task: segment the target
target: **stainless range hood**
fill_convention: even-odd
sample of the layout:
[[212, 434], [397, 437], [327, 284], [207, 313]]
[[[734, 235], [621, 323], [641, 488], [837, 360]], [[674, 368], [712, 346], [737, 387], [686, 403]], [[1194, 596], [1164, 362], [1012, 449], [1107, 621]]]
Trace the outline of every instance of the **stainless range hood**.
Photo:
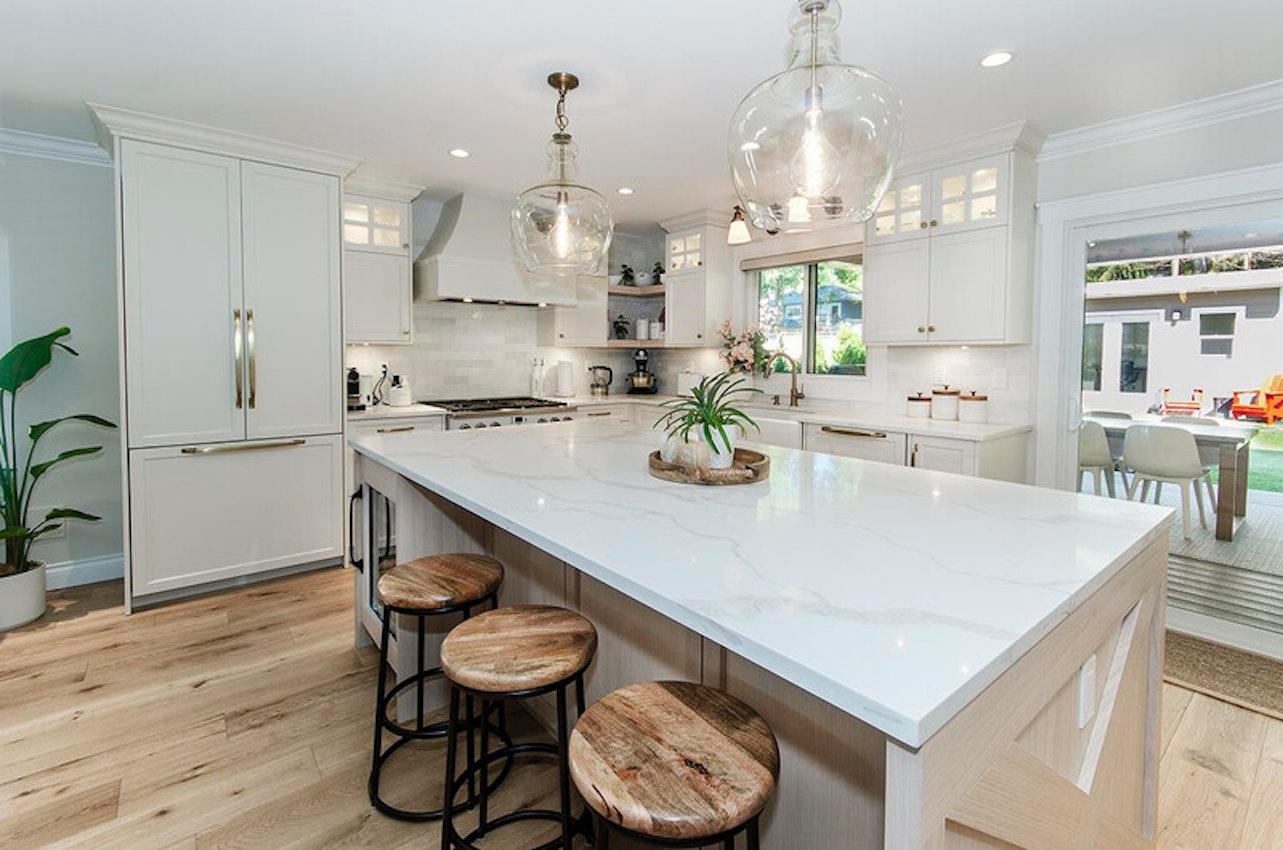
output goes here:
[[447, 300], [539, 306], [572, 305], [576, 303], [574, 277], [532, 276], [521, 264], [512, 248], [509, 223], [512, 199], [467, 193], [456, 196], [444, 204], [437, 227], [415, 266], [416, 297], [425, 300]]

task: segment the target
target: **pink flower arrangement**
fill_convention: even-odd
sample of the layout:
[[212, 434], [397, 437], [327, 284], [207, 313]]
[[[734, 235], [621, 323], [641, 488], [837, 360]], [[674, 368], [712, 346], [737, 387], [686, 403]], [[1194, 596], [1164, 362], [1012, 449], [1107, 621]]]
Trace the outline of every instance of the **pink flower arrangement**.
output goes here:
[[724, 342], [722, 356], [730, 372], [751, 373], [760, 370], [765, 361], [767, 353], [765, 346], [765, 336], [759, 325], [755, 325], [736, 335], [730, 321], [726, 320], [721, 325], [718, 331]]

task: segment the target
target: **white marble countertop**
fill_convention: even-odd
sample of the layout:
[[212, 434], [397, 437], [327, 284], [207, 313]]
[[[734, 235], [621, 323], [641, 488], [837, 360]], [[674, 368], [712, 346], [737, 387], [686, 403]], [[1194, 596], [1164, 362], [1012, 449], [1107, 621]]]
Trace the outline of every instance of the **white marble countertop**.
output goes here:
[[773, 469], [768, 481], [746, 486], [702, 487], [660, 481], [648, 475], [645, 458], [657, 443], [657, 433], [608, 420], [579, 420], [530, 428], [380, 435], [350, 441], [356, 450], [903, 742], [918, 747], [1151, 540], [1166, 535], [1172, 512], [1165, 508], [767, 446]]
[[353, 423], [412, 417], [441, 416], [447, 413], [445, 409], [438, 407], [416, 403], [405, 406], [378, 405], [361, 411], [345, 411], [346, 421]]
[[[807, 424], [823, 424], [946, 437], [974, 442], [982, 442], [1031, 431], [1032, 425], [1017, 423], [974, 423], [916, 418], [884, 411], [860, 409], [830, 402], [824, 403], [805, 402], [798, 408], [788, 407], [787, 400], [779, 406], [770, 405], [767, 395], [741, 405], [750, 416], [798, 421]], [[631, 404], [658, 404], [676, 397], [660, 395], [631, 395], [621, 394], [606, 396], [581, 396], [557, 399], [579, 406]]]

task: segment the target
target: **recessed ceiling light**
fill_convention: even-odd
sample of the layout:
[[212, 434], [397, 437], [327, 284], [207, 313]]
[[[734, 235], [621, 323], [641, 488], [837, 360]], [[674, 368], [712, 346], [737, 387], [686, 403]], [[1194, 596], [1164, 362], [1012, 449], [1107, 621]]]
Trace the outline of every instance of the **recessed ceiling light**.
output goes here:
[[454, 148], [449, 150], [450, 156], [461, 159], [465, 159], [470, 156], [470, 152], [462, 148]]
[[1008, 51], [995, 51], [985, 56], [980, 60], [980, 64], [986, 68], [996, 68], [1004, 65], [1010, 62], [1014, 58], [1014, 54]]
[[633, 188], [624, 186], [617, 189], [618, 194], [625, 196], [629, 196], [634, 194], [635, 190]]

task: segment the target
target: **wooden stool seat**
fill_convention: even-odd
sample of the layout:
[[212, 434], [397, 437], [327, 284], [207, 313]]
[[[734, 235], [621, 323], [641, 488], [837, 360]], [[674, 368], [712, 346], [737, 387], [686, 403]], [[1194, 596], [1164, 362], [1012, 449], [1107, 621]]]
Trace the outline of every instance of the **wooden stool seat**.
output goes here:
[[504, 606], [484, 613], [458, 624], [444, 639], [440, 648], [441, 666], [450, 680], [471, 691], [492, 694], [517, 694], [549, 686], [567, 679], [586, 668], [593, 658], [597, 643], [597, 632], [591, 622], [577, 613], [563, 608], [533, 605]]
[[470, 605], [495, 593], [502, 582], [504, 573], [502, 563], [486, 555], [467, 553], [450, 553], [433, 555], [398, 564], [387, 571], [379, 579], [377, 589], [380, 600], [393, 608], [415, 610], [432, 610]]
[[776, 739], [764, 719], [745, 703], [719, 690], [688, 682], [649, 682], [626, 686], [605, 696], [583, 714], [571, 734], [569, 749], [571, 775], [587, 805], [611, 824], [640, 835], [664, 841], [685, 842], [729, 833], [754, 818], [773, 794], [779, 770], [779, 752]]

